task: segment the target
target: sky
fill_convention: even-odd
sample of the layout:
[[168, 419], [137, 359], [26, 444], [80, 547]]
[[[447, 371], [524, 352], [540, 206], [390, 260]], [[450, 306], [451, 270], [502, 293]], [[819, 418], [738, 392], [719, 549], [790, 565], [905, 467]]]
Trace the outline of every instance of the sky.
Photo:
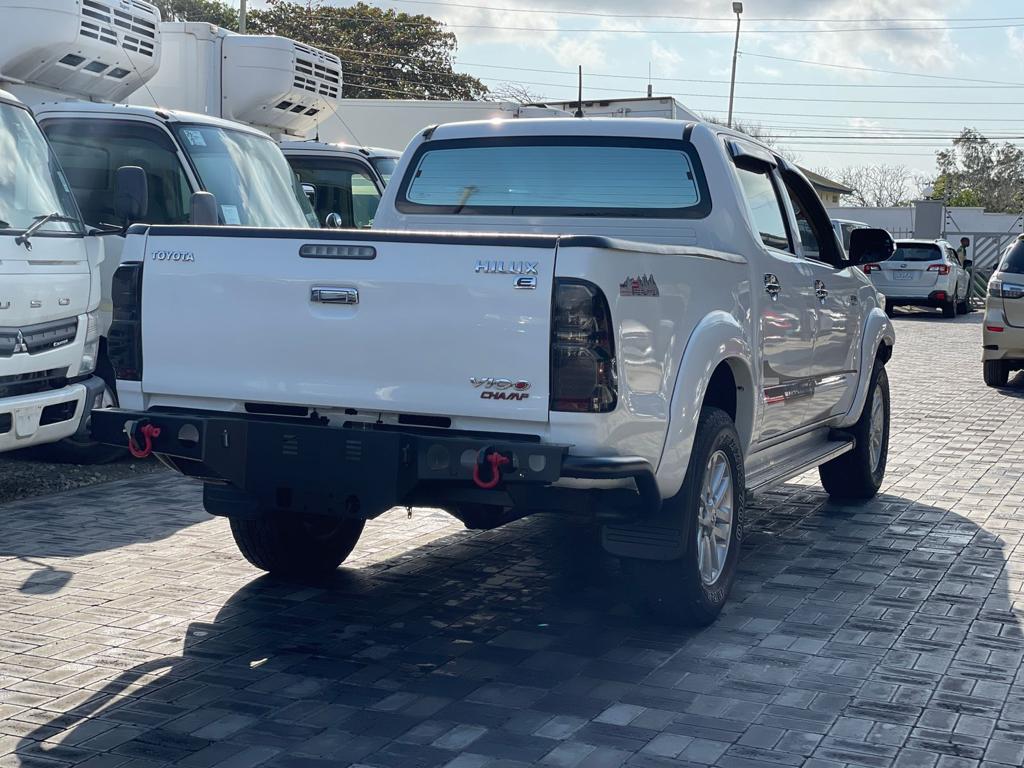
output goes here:
[[[737, 120], [761, 125], [805, 166], [817, 169], [870, 164], [903, 165], [922, 175], [935, 174], [934, 154], [965, 126], [1024, 144], [1024, 0], [744, 0], [734, 109]], [[549, 100], [575, 99], [577, 64], [584, 67], [584, 98], [644, 96], [650, 71], [655, 95], [674, 96], [693, 111], [725, 117], [736, 20], [729, 0], [370, 0], [378, 5], [412, 13], [424, 13], [447, 22], [459, 41], [455, 68], [477, 76], [490, 88], [512, 81]]]

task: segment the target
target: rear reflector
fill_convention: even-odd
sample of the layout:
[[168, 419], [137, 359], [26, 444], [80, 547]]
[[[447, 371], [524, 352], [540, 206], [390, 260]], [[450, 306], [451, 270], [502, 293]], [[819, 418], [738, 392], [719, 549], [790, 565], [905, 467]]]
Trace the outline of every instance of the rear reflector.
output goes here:
[[985, 327], [987, 331], [994, 332], [1004, 332], [1004, 326], [990, 325], [986, 325]]

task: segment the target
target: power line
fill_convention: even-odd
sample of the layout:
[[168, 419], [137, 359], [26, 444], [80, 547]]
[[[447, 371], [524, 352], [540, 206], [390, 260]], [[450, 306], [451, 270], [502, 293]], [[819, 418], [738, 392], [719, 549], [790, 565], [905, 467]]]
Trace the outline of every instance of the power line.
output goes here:
[[1019, 87], [1024, 86], [1024, 83], [967, 78], [897, 71], [859, 66], [834, 64], [823, 62], [791, 58], [741, 51], [741, 55], [800, 64], [847, 70], [852, 70], [894, 75], [917, 77], [975, 83], [987, 83]]
[[[623, 13], [527, 8], [517, 8], [453, 2], [445, 0], [387, 0], [394, 3], [416, 4], [509, 12], [532, 13], [609, 18], [629, 18], [672, 19], [694, 21], [720, 21], [732, 24], [733, 19], [728, 16], [715, 17], [687, 15]], [[764, 17], [750, 16], [751, 21], [781, 22], [838, 23], [910, 22], [960, 21], [965, 22], [1022, 21], [1024, 17], [958, 17], [946, 20], [942, 19], [919, 17], [878, 17], [858, 19], [775, 17]]]

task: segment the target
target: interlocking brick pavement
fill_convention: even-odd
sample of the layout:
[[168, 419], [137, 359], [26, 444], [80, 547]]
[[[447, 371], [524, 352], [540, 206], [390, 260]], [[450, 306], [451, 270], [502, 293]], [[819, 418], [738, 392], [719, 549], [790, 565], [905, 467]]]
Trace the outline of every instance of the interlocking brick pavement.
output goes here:
[[811, 474], [757, 498], [746, 532], [742, 569], [731, 603], [714, 627], [684, 632], [653, 624], [624, 607], [622, 574], [598, 549], [594, 530], [572, 521], [537, 516], [493, 532], [471, 533], [438, 511], [393, 512], [370, 524], [351, 562], [323, 585], [303, 586], [260, 576], [237, 555], [224, 522], [204, 515], [198, 487], [168, 473], [0, 506], [0, 766], [299, 768], [342, 766], [483, 768], [714, 765], [723, 768], [991, 768], [1024, 764], [1024, 638], [1021, 627], [1024, 384], [1000, 393], [981, 384], [979, 314], [949, 322], [920, 313], [898, 317], [899, 347], [891, 365], [894, 429], [885, 491], [871, 503], [845, 506], [829, 502]]

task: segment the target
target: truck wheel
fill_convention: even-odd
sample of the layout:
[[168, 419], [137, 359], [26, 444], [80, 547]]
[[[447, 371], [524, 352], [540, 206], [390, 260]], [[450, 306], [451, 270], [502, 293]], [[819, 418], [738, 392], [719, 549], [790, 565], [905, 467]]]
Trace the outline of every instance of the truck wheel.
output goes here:
[[[99, 465], [111, 463], [129, 457], [126, 448], [106, 445], [94, 440], [89, 433], [82, 436], [71, 436], [55, 443], [38, 447], [38, 457], [44, 460], [60, 463], [87, 465]], [[102, 407], [116, 407], [118, 403], [115, 385], [115, 375], [109, 362], [103, 357], [100, 361], [95, 374], [105, 382]]]
[[365, 524], [363, 519], [340, 519], [315, 515], [271, 512], [258, 518], [230, 518], [231, 533], [240, 552], [253, 566], [277, 575], [299, 577], [313, 577], [326, 575], [337, 568], [351, 553], [359, 539]]
[[666, 502], [662, 513], [682, 522], [683, 553], [681, 558], [668, 561], [630, 560], [628, 566], [639, 580], [637, 595], [647, 609], [669, 623], [704, 627], [716, 619], [726, 601], [735, 578], [742, 534], [741, 528], [745, 502], [745, 477], [741, 444], [733, 422], [725, 412], [717, 408], [706, 407], [702, 411], [682, 490]]
[[985, 384], [991, 387], [1003, 387], [1007, 385], [1009, 374], [1009, 367], [1005, 360], [991, 360], [983, 362], [983, 375]]
[[870, 499], [876, 495], [884, 477], [887, 462], [890, 409], [889, 389], [886, 371], [881, 362], [876, 361], [869, 385], [869, 393], [860, 417], [855, 425], [849, 430], [855, 441], [854, 449], [820, 466], [819, 474], [822, 485], [831, 496], [852, 499]]

